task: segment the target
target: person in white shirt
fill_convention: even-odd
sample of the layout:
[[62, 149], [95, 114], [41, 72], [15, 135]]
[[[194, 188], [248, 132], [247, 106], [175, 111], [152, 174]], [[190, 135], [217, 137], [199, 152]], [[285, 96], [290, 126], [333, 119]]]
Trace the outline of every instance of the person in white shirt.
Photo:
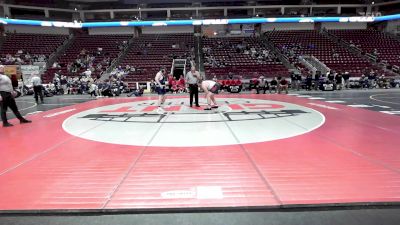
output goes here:
[[195, 67], [191, 67], [191, 70], [186, 74], [185, 78], [185, 82], [189, 90], [190, 94], [190, 107], [192, 107], [193, 99], [194, 96], [196, 108], [197, 107], [199, 107], [198, 94], [198, 81], [200, 77], [200, 75], [198, 71], [196, 71]]
[[161, 70], [156, 74], [155, 78], [156, 88], [156, 92], [157, 92], [159, 97], [158, 102], [158, 107], [157, 112], [159, 113], [163, 113], [163, 109], [162, 108], [164, 103], [166, 99], [166, 76], [167, 72], [165, 68], [161, 68]]
[[43, 88], [41, 79], [38, 75], [34, 75], [31, 79], [32, 85], [33, 85], [34, 93], [34, 97], [37, 104], [39, 104], [38, 99], [39, 101], [39, 96], [42, 104], [43, 102]]
[[8, 76], [4, 75], [3, 76], [4, 70], [4, 66], [0, 65], [0, 105], [1, 111], [0, 111], [3, 124], [3, 127], [9, 127], [13, 126], [12, 124], [8, 122], [6, 114], [8, 107], [12, 110], [15, 115], [20, 121], [21, 124], [27, 123], [31, 123], [31, 121], [24, 118], [20, 113], [16, 104], [15, 99], [16, 93], [13, 89], [12, 85], [11, 80]]
[[52, 68], [60, 68], [60, 64], [59, 66], [58, 62], [54, 62], [52, 66]]
[[24, 83], [22, 79], [19, 79], [18, 82], [18, 89], [21, 94], [22, 97], [24, 94]]
[[215, 75], [214, 74], [213, 81], [217, 82], [218, 80], [217, 76]]
[[47, 88], [50, 93], [56, 93], [56, 89], [54, 83], [50, 82], [47, 86]]
[[201, 82], [201, 87], [205, 93], [207, 101], [208, 107], [203, 110], [209, 110], [218, 108], [218, 106], [216, 102], [214, 94], [218, 94], [218, 93], [220, 89], [220, 84], [214, 81], [210, 80], [205, 80]]
[[85, 76], [87, 77], [91, 77], [92, 71], [89, 69], [87, 69], [84, 73]]
[[89, 92], [92, 98], [93, 94], [96, 98], [97, 96], [98, 87], [95, 82], [92, 82], [90, 85], [89, 90]]
[[22, 64], [24, 61], [19, 57], [16, 58], [16, 63], [18, 64]]

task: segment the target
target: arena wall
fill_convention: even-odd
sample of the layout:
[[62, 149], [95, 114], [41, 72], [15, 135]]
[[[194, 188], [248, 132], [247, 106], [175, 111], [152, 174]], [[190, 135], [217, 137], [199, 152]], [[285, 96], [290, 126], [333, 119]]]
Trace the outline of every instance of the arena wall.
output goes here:
[[393, 33], [400, 34], [400, 20], [395, 20], [397, 21], [389, 21], [387, 24], [385, 31], [388, 32]]
[[262, 32], [271, 31], [275, 29], [276, 30], [313, 30], [314, 28], [314, 23], [264, 23], [266, 24], [262, 24], [261, 29]]
[[353, 29], [367, 29], [367, 23], [361, 22], [357, 22], [359, 23], [321, 23], [321, 27], [324, 28], [326, 28], [328, 30]]
[[142, 27], [142, 33], [145, 34], [160, 34], [177, 33], [194, 33], [194, 27], [192, 26], [176, 26], [166, 27], [162, 26], [164, 27]]
[[69, 28], [48, 27], [46, 27], [26, 26], [22, 25], [6, 25], [5, 27], [5, 31], [8, 32], [14, 33], [14, 32], [19, 33], [23, 33], [42, 34], [51, 34], [68, 35], [71, 33], [70, 32]]
[[[8, 32], [25, 33], [56, 34], [68, 35], [71, 31], [67, 28], [47, 27], [41, 27], [17, 25], [6, 25], [4, 29]], [[314, 30], [314, 23], [265, 23], [267, 24], [262, 24], [261, 29], [262, 32], [274, 30]], [[180, 33], [194, 33], [194, 29], [193, 26], [173, 26], [169, 27], [142, 27], [142, 34], [157, 34]], [[94, 35], [117, 34], [135, 34], [135, 27], [106, 27], [104, 28], [89, 28], [89, 34]], [[367, 29], [367, 23], [321, 23], [321, 27], [329, 30], [334, 29]], [[203, 33], [223, 32], [227, 30], [226, 25], [211, 25], [203, 27]], [[389, 21], [386, 31], [392, 32], [400, 30], [400, 21]], [[232, 25], [229, 30], [240, 30], [239, 25]]]
[[92, 35], [100, 35], [113, 34], [130, 35], [130, 34], [133, 35], [135, 34], [135, 27], [103, 27], [101, 28], [89, 28], [89, 34]]

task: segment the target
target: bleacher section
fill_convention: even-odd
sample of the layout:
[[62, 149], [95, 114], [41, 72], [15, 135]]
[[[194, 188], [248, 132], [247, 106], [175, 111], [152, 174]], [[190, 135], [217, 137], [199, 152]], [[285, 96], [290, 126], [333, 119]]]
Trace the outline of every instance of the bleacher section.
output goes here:
[[296, 56], [303, 55], [311, 56], [312, 54], [332, 70], [339, 71], [348, 71], [354, 76], [361, 76], [364, 69], [372, 66], [370, 62], [350, 52], [345, 48], [334, 42], [317, 31], [312, 30], [300, 30], [298, 31], [276, 31], [266, 32], [266, 34], [273, 43], [282, 50], [285, 48], [290, 48], [291, 45], [300, 45], [300, 47], [295, 49], [294, 52]]
[[[19, 57], [23, 61], [19, 64], [30, 64], [34, 58], [40, 55], [43, 55], [47, 58], [69, 37], [65, 35], [27, 34], [7, 34], [4, 42], [0, 50], [0, 56], [2, 59], [2, 64], [16, 64], [16, 62], [8, 61], [5, 59], [8, 54], [15, 59]], [[25, 58], [28, 52], [30, 59]], [[18, 53], [21, 49], [22, 53]]]
[[[94, 56], [95, 58], [92, 65], [96, 70], [92, 73], [92, 77], [96, 77], [100, 75], [109, 65], [113, 59], [115, 59], [122, 50], [121, 47], [125, 40], [126, 44], [131, 37], [132, 36], [126, 35], [93, 35], [81, 34], [77, 35], [71, 46], [67, 49], [63, 55], [57, 60], [61, 67], [62, 68], [49, 68], [43, 78], [47, 81], [51, 80], [54, 76], [54, 72], [61, 70], [63, 75], [77, 75], [81, 73], [87, 69], [83, 67], [78, 68], [76, 72], [72, 73], [68, 70], [69, 66], [67, 65], [76, 62], [76, 60], [80, 59], [84, 60], [86, 56]], [[102, 64], [101, 69], [98, 69], [98, 64]], [[99, 48], [103, 49], [99, 53]]]
[[349, 43], [352, 41], [354, 45], [358, 45], [360, 49], [366, 53], [373, 53], [374, 49], [377, 49], [378, 55], [377, 55], [379, 60], [385, 60], [390, 64], [400, 66], [400, 42], [397, 40], [390, 37], [379, 31], [375, 30], [330, 30], [329, 32], [344, 40]]
[[[263, 45], [261, 39], [256, 37], [212, 37], [202, 39], [206, 77], [211, 80], [215, 75], [220, 80], [227, 79], [230, 72], [235, 76], [247, 79], [257, 76], [272, 77], [289, 75], [288, 69], [267, 49]], [[138, 37], [134, 38], [130, 50], [120, 65], [123, 69], [128, 65], [133, 69], [123, 78], [131, 85], [137, 82], [144, 82], [152, 80], [161, 67], [166, 67], [169, 72], [174, 58], [188, 59], [187, 70], [190, 65], [190, 60], [194, 58], [194, 39], [191, 33], [183, 34], [143, 34]], [[269, 41], [282, 50], [295, 46], [294, 51], [295, 56], [306, 55], [313, 55], [331, 69], [337, 71], [348, 71], [353, 76], [361, 76], [365, 68], [375, 68], [369, 61], [356, 55], [317, 31], [306, 30], [298, 31], [274, 31], [266, 32]], [[49, 68], [43, 76], [43, 81], [46, 83], [52, 80], [55, 72], [61, 69], [61, 74], [69, 76], [77, 76], [87, 69], [86, 65], [71, 73], [71, 65], [90, 56], [94, 56], [94, 60], [90, 64], [94, 69], [91, 77], [99, 77], [102, 73], [118, 55], [132, 37], [131, 35], [98, 35], [78, 34], [62, 56], [57, 59], [60, 68]], [[24, 59], [27, 52], [32, 56], [44, 55], [47, 59], [67, 39], [68, 35], [27, 34], [7, 34], [0, 50], [0, 55], [2, 59], [2, 64], [29, 64], [33, 61]], [[374, 30], [330, 30], [331, 33], [348, 42], [352, 41], [355, 45], [359, 45], [364, 52], [371, 53], [377, 49], [379, 59], [384, 60], [393, 65], [400, 65], [400, 42]], [[21, 63], [11, 62], [6, 62], [7, 55], [15, 58], [19, 57], [23, 59]]]
[[194, 44], [193, 34], [162, 34], [158, 35], [144, 34], [139, 37], [134, 39], [133, 45], [126, 57], [120, 65], [124, 68], [128, 65], [135, 68], [135, 71], [131, 71], [125, 78], [124, 80], [130, 84], [137, 82], [149, 81], [154, 78], [161, 67], [166, 67], [169, 73], [174, 58], [185, 59], [191, 57], [191, 50]]
[[219, 79], [226, 79], [230, 72], [235, 76], [240, 76], [244, 79], [253, 78], [255, 75], [260, 76], [262, 75], [267, 77], [284, 76], [288, 76], [288, 69], [279, 61], [269, 54], [269, 56], [259, 60], [251, 54], [255, 51], [262, 53], [265, 49], [263, 48], [261, 39], [250, 37], [228, 37], [224, 38], [203, 38], [203, 49], [205, 60], [205, 70], [207, 78], [210, 79], [214, 77], [214, 74]]

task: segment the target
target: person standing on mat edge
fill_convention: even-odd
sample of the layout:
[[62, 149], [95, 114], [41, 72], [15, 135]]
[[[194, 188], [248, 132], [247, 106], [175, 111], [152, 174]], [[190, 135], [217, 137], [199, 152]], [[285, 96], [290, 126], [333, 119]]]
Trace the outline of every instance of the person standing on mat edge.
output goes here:
[[185, 79], [186, 83], [188, 86], [190, 94], [190, 107], [192, 107], [193, 99], [193, 95], [195, 99], [195, 103], [196, 107], [201, 107], [199, 106], [198, 97], [198, 83], [200, 76], [199, 72], [197, 71], [196, 71], [195, 67], [191, 67], [191, 70], [186, 74]]
[[34, 97], [37, 104], [39, 103], [39, 96], [42, 104], [43, 104], [43, 88], [41, 79], [38, 75], [34, 75], [31, 80], [33, 86], [34, 92]]
[[31, 121], [24, 118], [22, 116], [18, 110], [15, 100], [16, 93], [13, 89], [11, 79], [7, 76], [3, 74], [4, 72], [4, 66], [0, 65], [0, 100], [1, 116], [3, 124], [3, 127], [9, 127], [13, 126], [12, 124], [8, 122], [6, 114], [8, 107], [10, 107], [13, 112], [14, 112], [15, 116], [19, 119], [21, 124], [26, 123], [31, 123]]
[[156, 92], [157, 92], [159, 97], [158, 102], [158, 107], [157, 111], [158, 113], [162, 113], [163, 111], [162, 107], [166, 99], [166, 85], [165, 85], [167, 77], [166, 76], [167, 72], [165, 68], [161, 68], [161, 70], [156, 74], [155, 78], [156, 88]]

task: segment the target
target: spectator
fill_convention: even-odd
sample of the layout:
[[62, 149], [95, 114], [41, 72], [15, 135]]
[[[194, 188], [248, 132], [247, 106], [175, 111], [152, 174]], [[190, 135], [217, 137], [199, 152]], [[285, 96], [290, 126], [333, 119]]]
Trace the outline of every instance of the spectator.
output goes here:
[[260, 90], [264, 92], [262, 93], [265, 94], [267, 89], [268, 89], [268, 82], [265, 78], [264, 76], [260, 76], [258, 80], [258, 86], [256, 90], [257, 90], [257, 94], [261, 93], [260, 92]]
[[[310, 74], [308, 74], [306, 78], [306, 90], [307, 90], [311, 91], [312, 87], [312, 80], [313, 82], [312, 75]], [[318, 87], [317, 84], [316, 87]]]
[[276, 94], [278, 90], [278, 82], [275, 76], [271, 81], [270, 84], [269, 92], [271, 93], [273, 89], [274, 90]]
[[89, 92], [91, 97], [97, 97], [98, 86], [97, 86], [95, 82], [92, 82], [90, 85]]
[[278, 92], [279, 94], [284, 90], [287, 95], [288, 93], [288, 82], [284, 77], [280, 80], [278, 88]]
[[349, 80], [350, 76], [349, 72], [346, 71], [343, 76], [344, 83], [344, 87], [347, 89], [349, 89], [350, 85], [349, 87]]
[[343, 78], [341, 72], [339, 72], [336, 76], [335, 78], [336, 82], [336, 90], [342, 90], [343, 86]]

